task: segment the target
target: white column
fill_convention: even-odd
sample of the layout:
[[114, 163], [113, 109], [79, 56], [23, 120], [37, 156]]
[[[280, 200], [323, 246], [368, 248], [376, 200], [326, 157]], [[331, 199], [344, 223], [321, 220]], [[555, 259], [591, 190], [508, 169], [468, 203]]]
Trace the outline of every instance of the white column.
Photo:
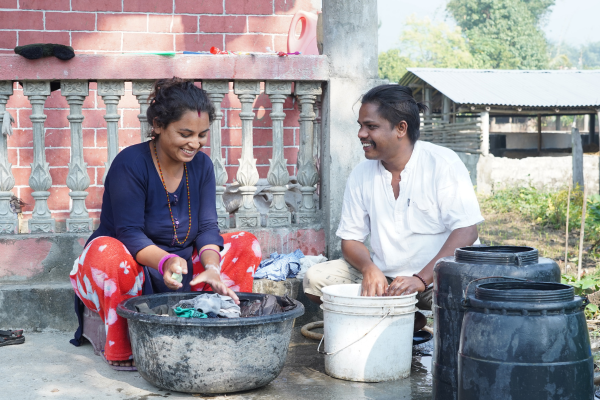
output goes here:
[[138, 116], [140, 123], [140, 132], [141, 142], [149, 141], [147, 134], [149, 131], [149, 124], [151, 124], [147, 121], [146, 112], [149, 105], [148, 100], [151, 93], [153, 89], [154, 81], [144, 80], [139, 81], [132, 81], [132, 94], [136, 96], [137, 99], [140, 106], [140, 113]]
[[[15, 181], [12, 172], [12, 165], [8, 162], [7, 141], [7, 136], [0, 132], [0, 234], [13, 234], [18, 233], [18, 219], [15, 213], [11, 210], [10, 201], [13, 194], [10, 190], [14, 187]], [[0, 127], [2, 126], [4, 113], [6, 108], [6, 104], [9, 98], [13, 93], [13, 85], [12, 81], [0, 81]]]
[[301, 112], [299, 120], [300, 126], [300, 138], [301, 142], [298, 157], [298, 181], [301, 185], [302, 199], [299, 212], [296, 219], [297, 224], [307, 224], [318, 221], [317, 208], [313, 198], [313, 194], [317, 188], [315, 186], [318, 181], [318, 174], [313, 157], [314, 123], [316, 116], [313, 109], [317, 96], [322, 93], [321, 82], [296, 82], [295, 87], [295, 95], [298, 97], [299, 105]]
[[286, 189], [285, 185], [289, 184], [289, 176], [287, 168], [287, 159], [284, 158], [283, 149], [283, 122], [285, 118], [285, 114], [283, 110], [283, 104], [286, 100], [287, 96], [291, 94], [291, 82], [271, 81], [267, 81], [265, 92], [268, 94], [272, 104], [272, 110], [270, 115], [272, 122], [273, 146], [273, 153], [267, 178], [270, 185], [273, 197], [268, 214], [267, 227], [282, 227], [291, 225], [291, 214], [288, 209], [284, 198]]
[[242, 205], [236, 214], [236, 228], [255, 228], [260, 226], [260, 215], [254, 203], [255, 186], [258, 181], [259, 177], [258, 171], [256, 167], [256, 160], [253, 155], [253, 122], [255, 114], [252, 110], [254, 101], [256, 97], [260, 92], [260, 81], [234, 81], [234, 92], [240, 100], [242, 108], [240, 115], [242, 122], [242, 157], [239, 161], [239, 167], [237, 173], [236, 178], [240, 185], [243, 201]]
[[102, 182], [104, 183], [110, 167], [119, 150], [118, 122], [120, 119], [120, 115], [118, 112], [118, 104], [121, 98], [125, 93], [125, 86], [124, 81], [98, 81], [98, 93], [102, 98], [106, 107], [106, 111], [104, 118], [107, 124], [107, 161], [105, 164], [105, 170]]
[[221, 108], [221, 103], [225, 95], [229, 93], [229, 81], [224, 80], [218, 81], [202, 81], [202, 87], [207, 93], [215, 108], [215, 118], [211, 125], [210, 132], [210, 137], [211, 159], [213, 163], [216, 187], [216, 205], [219, 229], [226, 229], [230, 227], [230, 218], [223, 201], [223, 195], [228, 177], [224, 164], [221, 147], [222, 136], [221, 135], [221, 123], [223, 116]]
[[489, 141], [489, 111], [484, 111], [480, 113], [481, 125], [481, 142], [480, 146], [481, 154], [485, 156], [489, 155], [489, 150], [490, 146]]
[[46, 160], [45, 153], [45, 141], [44, 122], [46, 119], [44, 112], [44, 104], [47, 98], [51, 94], [49, 81], [23, 81], [23, 94], [28, 97], [32, 107], [32, 113], [30, 117], [33, 127], [33, 161], [31, 164], [31, 174], [29, 180], [29, 185], [33, 189], [32, 196], [35, 200], [34, 211], [33, 209], [32, 217], [29, 221], [29, 233], [46, 233], [55, 231], [55, 221], [52, 217], [46, 201], [50, 195], [49, 189], [53, 183], [49, 171], [49, 164]]
[[72, 199], [72, 204], [69, 217], [66, 222], [67, 232], [92, 232], [92, 220], [85, 205], [85, 199], [88, 194], [86, 190], [91, 182], [87, 173], [87, 163], [84, 162], [83, 155], [83, 147], [82, 124], [84, 117], [82, 113], [83, 102], [89, 93], [89, 85], [87, 80], [63, 80], [61, 83], [61, 94], [65, 96], [70, 108], [70, 113], [68, 119], [70, 124], [71, 140], [71, 161], [68, 165], [69, 171], [67, 178], [67, 185], [71, 191], [69, 195]]

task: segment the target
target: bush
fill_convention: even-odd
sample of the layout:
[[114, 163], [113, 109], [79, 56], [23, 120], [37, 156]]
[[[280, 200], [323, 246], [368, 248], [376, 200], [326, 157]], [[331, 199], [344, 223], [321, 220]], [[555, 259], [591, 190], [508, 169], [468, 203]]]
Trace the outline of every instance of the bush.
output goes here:
[[[489, 196], [482, 198], [482, 207], [500, 213], [517, 212], [539, 225], [564, 230], [567, 217], [568, 188], [550, 192], [542, 191], [530, 186], [525, 187], [509, 188], [495, 191]], [[600, 251], [600, 195], [595, 194], [587, 197], [587, 205], [585, 225], [585, 239], [591, 243], [590, 252]], [[579, 229], [581, 224], [581, 217], [583, 201], [583, 191], [577, 186], [571, 192], [569, 211], [569, 231]]]

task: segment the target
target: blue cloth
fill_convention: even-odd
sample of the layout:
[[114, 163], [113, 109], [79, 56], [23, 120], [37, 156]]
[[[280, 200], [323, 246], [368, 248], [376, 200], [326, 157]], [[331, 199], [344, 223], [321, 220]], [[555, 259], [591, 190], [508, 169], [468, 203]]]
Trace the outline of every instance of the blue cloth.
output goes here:
[[269, 258], [261, 262], [254, 275], [254, 279], [269, 279], [275, 281], [282, 281], [289, 277], [293, 279], [300, 270], [301, 267], [299, 259], [304, 258], [304, 254], [299, 249], [294, 252], [289, 254], [279, 254], [276, 252], [272, 253]]
[[[198, 249], [210, 243], [223, 247], [223, 239], [219, 233], [215, 201], [215, 180], [212, 162], [206, 154], [200, 152], [187, 164], [188, 170], [192, 217], [190, 234], [183, 246], [174, 242], [173, 228], [163, 184], [152, 160], [150, 143], [146, 142], [127, 147], [120, 152], [113, 161], [106, 178], [99, 228], [89, 237], [88, 242], [99, 236], [108, 236], [120, 240], [135, 258], [137, 253], [147, 246], [156, 245], [169, 253], [177, 255], [188, 261], [188, 274], [183, 276], [182, 287], [177, 291], [190, 291], [190, 283], [193, 277], [191, 258], [194, 244]], [[189, 224], [186, 183], [184, 175], [176, 192], [169, 194], [174, 219], [178, 222], [177, 234], [179, 240], [184, 240]], [[158, 293], [172, 291], [164, 285], [163, 277], [153, 268], [144, 268], [147, 280], [152, 280], [144, 292]]]

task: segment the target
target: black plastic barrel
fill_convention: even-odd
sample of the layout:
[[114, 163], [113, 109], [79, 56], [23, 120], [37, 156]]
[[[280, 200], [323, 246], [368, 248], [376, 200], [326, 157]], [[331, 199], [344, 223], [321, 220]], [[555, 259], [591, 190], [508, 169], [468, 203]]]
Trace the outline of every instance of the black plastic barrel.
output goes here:
[[434, 351], [432, 368], [433, 382], [433, 400], [457, 400], [458, 390], [458, 353], [461, 329], [464, 313], [462, 302], [464, 291], [469, 283], [475, 279], [494, 276], [519, 278], [544, 282], [560, 282], [560, 268], [553, 260], [539, 257], [537, 250], [531, 247], [507, 246], [475, 246], [456, 249], [454, 257], [446, 257], [439, 260], [434, 267], [434, 290], [433, 301], [434, 323]]
[[558, 283], [522, 282], [509, 281], [483, 284], [478, 286], [474, 296], [469, 294], [462, 327], [458, 361], [459, 381], [458, 400], [532, 400], [536, 399], [553, 400], [588, 400], [593, 398], [593, 362], [584, 311], [587, 301], [575, 295], [572, 287]]

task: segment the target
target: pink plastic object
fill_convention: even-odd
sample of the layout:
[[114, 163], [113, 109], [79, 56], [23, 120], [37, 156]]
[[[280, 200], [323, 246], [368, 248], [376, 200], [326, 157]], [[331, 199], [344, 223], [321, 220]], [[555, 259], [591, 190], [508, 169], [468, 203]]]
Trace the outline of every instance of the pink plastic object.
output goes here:
[[[319, 55], [316, 36], [317, 32], [317, 23], [318, 19], [317, 15], [309, 12], [302, 11], [298, 11], [294, 16], [292, 20], [288, 34], [288, 53], [300, 52], [303, 55]], [[302, 23], [302, 29], [299, 37], [296, 37], [296, 28], [298, 23]]]

